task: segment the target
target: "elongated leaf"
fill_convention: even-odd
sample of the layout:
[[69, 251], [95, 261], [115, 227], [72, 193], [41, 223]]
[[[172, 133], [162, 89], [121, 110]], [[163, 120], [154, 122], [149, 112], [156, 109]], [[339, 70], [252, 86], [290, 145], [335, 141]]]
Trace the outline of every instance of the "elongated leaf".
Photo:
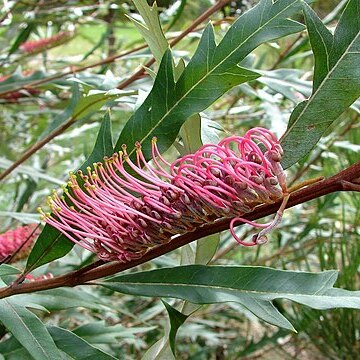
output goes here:
[[262, 0], [257, 6], [240, 17], [233, 25], [218, 46], [216, 46], [212, 25], [206, 27], [195, 54], [177, 82], [175, 83], [174, 78], [171, 53], [167, 51], [163, 58], [152, 90], [144, 102], [126, 124], [114, 148], [118, 151], [124, 143], [128, 145], [128, 152], [131, 156], [134, 152], [134, 145], [137, 140], [141, 143], [144, 154], [148, 159], [151, 155], [151, 138], [156, 135], [159, 139], [159, 146], [161, 151], [166, 150], [174, 141], [182, 125], [188, 117], [204, 110], [233, 86], [258, 78], [258, 73], [239, 67], [237, 64], [256, 47], [265, 42], [302, 30], [303, 26], [293, 21], [286, 19], [298, 10], [300, 2], [296, 0], [280, 0], [274, 3], [270, 0]]
[[[72, 248], [74, 244], [55, 228], [47, 224], [46, 224], [34, 246], [28, 258], [26, 266], [26, 271], [30, 271], [40, 266], [66, 255]], [[86, 167], [94, 162], [101, 161], [106, 154], [111, 154], [113, 150], [112, 141], [111, 121], [108, 111], [105, 115], [101, 126], [92, 152], [89, 157], [81, 167], [80, 170], [86, 170]]]
[[73, 360], [111, 360], [116, 358], [105, 352], [91, 345], [86, 341], [82, 339], [71, 331], [59, 327], [53, 326], [48, 326], [47, 328], [55, 343], [57, 347], [70, 356]]
[[[56, 178], [48, 175], [41, 169], [26, 165], [21, 165], [16, 169], [15, 168], [14, 173], [21, 173], [26, 174], [30, 176], [36, 180], [39, 179], [43, 179], [50, 182], [58, 185], [62, 184], [62, 182]], [[14, 163], [13, 162], [7, 159], [0, 157], [0, 168], [4, 168], [5, 169], [12, 165]]]
[[304, 12], [308, 27], [309, 35], [314, 53], [316, 65], [314, 75], [313, 93], [309, 99], [299, 104], [294, 110], [290, 118], [288, 128], [282, 138], [282, 144], [285, 154], [282, 163], [284, 168], [291, 166], [302, 158], [313, 148], [330, 125], [334, 121], [353, 103], [360, 97], [360, 8], [358, 0], [349, 0], [337, 27], [334, 35], [330, 52], [331, 35], [316, 15], [305, 3]]
[[9, 48], [8, 56], [15, 52], [19, 47], [21, 44], [27, 40], [31, 33], [35, 28], [35, 23], [31, 22], [29, 23], [28, 23], [26, 27], [22, 30], [20, 32], [10, 49]]
[[73, 82], [71, 94], [71, 98], [68, 105], [64, 110], [64, 111], [57, 115], [53, 120], [47, 127], [43, 132], [40, 137], [40, 139], [44, 138], [46, 136], [58, 127], [62, 125], [65, 121], [69, 119], [74, 112], [74, 110], [81, 97], [81, 93], [79, 88], [79, 84], [77, 82]]
[[315, 92], [328, 73], [331, 69], [330, 56], [333, 44], [333, 36], [313, 10], [306, 4], [304, 4], [304, 9], [306, 24], [308, 31], [311, 45], [314, 55], [315, 64], [314, 68], [313, 85], [313, 91]]
[[73, 334], [74, 333], [84, 339], [93, 344], [113, 344], [117, 338], [127, 338], [134, 339], [136, 333], [142, 333], [153, 330], [157, 327], [153, 326], [145, 327], [131, 327], [127, 328], [119, 324], [112, 326], [107, 326], [104, 321], [97, 321], [99, 322], [89, 323], [81, 326], [73, 330]]
[[288, 299], [318, 309], [328, 309], [337, 307], [352, 308], [360, 308], [360, 296], [356, 293], [334, 289], [333, 286], [337, 278], [337, 271], [329, 271], [316, 273], [276, 270], [271, 268], [243, 266], [215, 266], [189, 265], [117, 276], [100, 284], [106, 287], [124, 293], [136, 295], [160, 297], [173, 297], [190, 301], [194, 303], [203, 304], [227, 302], [237, 302], [243, 305], [261, 319], [275, 325], [289, 329], [294, 330], [289, 322], [275, 307], [271, 302], [276, 299]]
[[44, 291], [40, 293], [35, 293], [16, 295], [12, 298], [16, 300], [21, 299], [24, 304], [29, 303], [35, 303], [45, 308], [45, 309], [53, 311], [67, 309], [71, 308], [80, 307], [91, 309], [106, 309], [106, 308], [100, 299], [80, 289], [61, 288], [59, 289], [53, 289]]
[[33, 357], [38, 360], [62, 360], [63, 358], [50, 335], [45, 326], [35, 314], [25, 308], [18, 305], [6, 299], [0, 299], [0, 320], [4, 325]]
[[[68, 354], [71, 359], [78, 360], [92, 359], [103, 360], [111, 360], [116, 358], [93, 346], [70, 331], [56, 326], [47, 326], [47, 329], [57, 347], [65, 353]], [[0, 344], [0, 354], [3, 354], [7, 360], [20, 360], [34, 359], [21, 345], [13, 336]]]

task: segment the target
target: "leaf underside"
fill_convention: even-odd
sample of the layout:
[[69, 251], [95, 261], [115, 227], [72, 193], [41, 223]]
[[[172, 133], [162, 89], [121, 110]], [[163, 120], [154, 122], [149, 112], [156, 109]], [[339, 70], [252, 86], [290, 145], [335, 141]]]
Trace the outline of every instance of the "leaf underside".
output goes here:
[[287, 299], [317, 309], [329, 309], [338, 307], [351, 308], [360, 308], [360, 297], [358, 292], [354, 292], [332, 288], [338, 276], [336, 271], [328, 271], [317, 273], [277, 270], [272, 268], [243, 266], [217, 266], [191, 265], [142, 272], [114, 277], [99, 284], [116, 291], [128, 294], [155, 297], [173, 297], [199, 304], [203, 304], [227, 302], [237, 302], [243, 305], [261, 319], [277, 326], [291, 330], [295, 330], [288, 320], [277, 310], [272, 301], [278, 299]]

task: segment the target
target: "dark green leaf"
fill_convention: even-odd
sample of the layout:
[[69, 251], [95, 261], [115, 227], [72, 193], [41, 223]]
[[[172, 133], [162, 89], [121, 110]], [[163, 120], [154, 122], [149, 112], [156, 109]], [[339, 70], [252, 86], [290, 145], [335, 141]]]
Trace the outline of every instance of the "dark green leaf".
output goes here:
[[[78, 360], [92, 359], [107, 360], [115, 359], [114, 357], [99, 349], [93, 346], [70, 331], [65, 329], [54, 326], [47, 326], [47, 330], [48, 330], [57, 347], [65, 353], [70, 356], [71, 359]], [[0, 354], [3, 354], [7, 360], [20, 360], [34, 359], [21, 345], [13, 336], [5, 341], [0, 343]]]
[[163, 58], [152, 90], [144, 102], [129, 120], [125, 126], [116, 144], [115, 149], [120, 150], [122, 144], [127, 144], [130, 157], [134, 152], [134, 145], [137, 140], [142, 144], [142, 150], [148, 159], [151, 155], [151, 137], [156, 136], [159, 140], [159, 147], [162, 152], [170, 147], [177, 135], [180, 128], [187, 118], [205, 109], [226, 92], [234, 86], [257, 78], [259, 74], [236, 65], [242, 60], [254, 49], [262, 43], [302, 30], [303, 26], [286, 18], [297, 12], [300, 2], [297, 0], [280, 0], [274, 3], [270, 0], [262, 0], [257, 6], [243, 15], [235, 22], [219, 45], [216, 46], [212, 25], [206, 27], [195, 54], [177, 82], [175, 84], [170, 51], [166, 52]]
[[11, 300], [1, 299], [0, 302], [0, 320], [4, 325], [33, 357], [37, 360], [62, 360], [63, 358], [50, 335], [45, 326], [35, 314], [23, 307], [11, 302]]
[[35, 27], [35, 24], [33, 23], [28, 23], [26, 27], [22, 30], [18, 36], [9, 50], [8, 55], [8, 56], [15, 52], [19, 47], [22, 43], [26, 41]]
[[[330, 125], [334, 121], [353, 103], [357, 100], [360, 94], [360, 5], [358, 0], [350, 0], [345, 9], [334, 35], [332, 51], [328, 54], [330, 40], [328, 34], [319, 20], [315, 20], [315, 14], [305, 5], [305, 17], [309, 26], [308, 31], [316, 60], [319, 65], [315, 70], [314, 92], [310, 98], [297, 106], [292, 113], [287, 130], [281, 140], [285, 155], [282, 162], [283, 167], [287, 168], [301, 159], [313, 148]], [[325, 74], [322, 67], [326, 67], [329, 71]]]
[[170, 320], [170, 326], [171, 326], [169, 334], [169, 341], [171, 349], [175, 357], [175, 340], [177, 332], [180, 327], [185, 321], [188, 317], [175, 309], [166, 302], [162, 301], [168, 313]]
[[315, 63], [313, 81], [313, 92], [315, 92], [330, 70], [330, 54], [332, 49], [333, 43], [333, 36], [313, 10], [305, 3], [304, 8], [305, 19], [311, 45], [314, 55]]
[[352, 308], [360, 308], [360, 297], [357, 293], [349, 292], [335, 292], [333, 286], [337, 278], [337, 271], [330, 271], [315, 273], [277, 270], [263, 267], [238, 266], [215, 266], [189, 265], [117, 276], [100, 284], [106, 287], [126, 294], [160, 297], [173, 297], [199, 304], [219, 303], [231, 301], [240, 303], [261, 319], [277, 326], [293, 330], [292, 326], [289, 322], [275, 307], [271, 302], [276, 299], [288, 299], [318, 309], [328, 309], [337, 307]]

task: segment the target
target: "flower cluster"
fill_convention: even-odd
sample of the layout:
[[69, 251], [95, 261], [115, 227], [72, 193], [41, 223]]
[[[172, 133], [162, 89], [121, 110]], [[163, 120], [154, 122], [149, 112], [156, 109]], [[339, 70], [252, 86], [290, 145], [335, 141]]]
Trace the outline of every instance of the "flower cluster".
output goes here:
[[60, 45], [68, 41], [73, 35], [73, 33], [68, 31], [62, 31], [64, 32], [59, 32], [59, 33], [50, 37], [37, 40], [30, 40], [25, 42], [20, 45], [20, 50], [25, 53], [30, 54], [35, 54], [47, 49], [49, 49]]
[[[102, 260], [115, 260], [124, 262], [141, 257], [148, 249], [167, 242], [175, 235], [193, 231], [198, 227], [221, 218], [232, 218], [230, 230], [237, 241], [242, 245], [249, 246], [264, 243], [266, 239], [266, 234], [282, 218], [279, 211], [273, 223], [261, 225], [241, 219], [240, 216], [250, 212], [258, 205], [272, 203], [287, 196], [285, 177], [280, 161], [283, 154], [281, 146], [275, 136], [268, 130], [261, 128], [253, 128], [243, 136], [233, 136], [226, 138], [216, 145], [206, 144], [193, 154], [186, 155], [170, 164], [159, 152], [154, 138], [152, 142], [152, 162], [147, 162], [142, 152], [140, 143], [136, 143], [136, 160], [131, 159], [124, 144], [121, 151], [88, 168], [86, 174], [79, 171], [77, 176], [71, 173], [69, 181], [63, 195], [59, 196], [55, 190], [48, 200], [52, 213], [45, 214], [40, 208], [44, 221], [56, 228], [74, 242], [98, 255]], [[237, 237], [233, 228], [236, 221], [242, 221], [264, 228], [259, 234], [254, 236], [251, 242], [244, 242]]]
[[3, 261], [14, 254], [14, 253], [18, 252], [13, 260], [16, 261], [21, 259], [27, 256], [37, 236], [39, 235], [40, 231], [37, 224], [31, 224], [19, 227], [13, 230], [8, 231], [0, 235], [0, 262]]

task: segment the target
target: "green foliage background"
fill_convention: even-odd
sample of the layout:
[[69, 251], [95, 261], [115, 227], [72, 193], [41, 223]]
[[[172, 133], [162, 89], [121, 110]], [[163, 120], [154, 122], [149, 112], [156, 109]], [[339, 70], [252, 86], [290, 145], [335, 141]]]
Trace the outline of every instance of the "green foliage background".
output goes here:
[[[289, 185], [317, 176], [330, 176], [359, 160], [359, 96], [360, 82], [359, 35], [359, 6], [357, 1], [318, 1], [310, 7], [297, 0], [264, 1], [248, 15], [247, 21], [234, 23], [239, 14], [255, 5], [256, 1], [236, 1], [212, 15], [213, 25], [201, 25], [164, 55], [163, 28], [168, 38], [172, 38], [212, 5], [211, 1], [176, 1], [160, 3], [160, 28], [157, 11], [146, 8], [144, 1], [101, 2], [60, 0], [43, 3], [11, 2], [1, 12], [0, 47], [1, 80], [0, 85], [0, 170], [5, 169], [30, 147], [69, 120], [72, 126], [33, 155], [0, 183], [0, 231], [4, 232], [21, 224], [39, 222], [36, 207], [42, 206], [51, 189], [65, 182], [68, 172], [100, 160], [126, 142], [130, 150], [136, 140], [141, 140], [146, 154], [152, 135], [158, 136], [161, 150], [171, 159], [206, 142], [212, 142], [231, 133], [241, 134], [251, 127], [264, 126], [282, 136]], [[279, 228], [271, 234], [271, 244], [254, 250], [239, 248], [227, 232], [163, 256], [139, 267], [136, 274], [122, 275], [99, 286], [49, 290], [0, 300], [0, 359], [113, 359], [172, 359], [175, 348], [181, 359], [290, 358], [294, 356], [339, 359], [358, 358], [359, 311], [351, 309], [319, 311], [276, 299], [287, 298], [317, 308], [329, 308], [327, 293], [333, 306], [358, 307], [358, 286], [360, 197], [356, 195], [335, 193], [289, 210]], [[92, 255], [76, 247], [54, 229], [46, 226], [27, 261], [0, 268], [3, 285], [12, 281], [18, 269], [35, 270], [35, 276], [51, 272], [55, 276], [78, 268], [94, 260]], [[218, 278], [224, 292], [210, 292], [219, 300], [210, 305], [196, 306], [184, 300], [205, 304], [206, 291], [198, 302], [193, 296], [195, 292], [186, 288], [171, 292], [153, 284], [134, 290], [133, 282], [149, 281], [147, 269], [157, 278], [164, 272], [170, 284], [177, 279], [177, 272], [207, 274], [209, 262], [222, 268], [231, 264], [237, 269]], [[258, 283], [267, 282], [273, 287], [265, 297], [248, 298], [243, 294], [238, 297], [242, 301], [225, 303], [230, 297], [223, 280], [236, 275], [257, 279], [247, 268], [238, 265], [260, 265], [279, 269], [260, 272], [253, 291], [259, 291]], [[290, 275], [302, 277], [300, 270], [311, 272], [339, 269], [339, 278], [333, 271], [313, 275], [315, 289], [325, 281], [331, 282], [324, 294], [307, 303], [304, 297], [310, 286], [298, 287], [293, 296], [275, 296], [272, 291], [282, 291], [288, 278], [277, 288], [282, 273], [280, 269], [293, 271]], [[22, 42], [50, 37], [62, 31], [71, 33], [65, 43], [31, 55], [21, 50]], [[122, 91], [113, 90], [136, 71], [139, 64], [148, 61], [153, 54], [157, 57], [152, 76], [142, 77]], [[136, 9], [141, 5], [148, 13], [149, 19], [143, 25]], [[349, 17], [339, 24], [340, 15], [347, 5]], [[242, 226], [238, 236], [249, 237], [251, 230]], [[331, 287], [336, 279], [335, 287], [356, 291], [351, 294]], [[152, 296], [165, 296], [166, 306]], [[11, 97], [10, 90], [20, 91], [16, 99]], [[126, 281], [131, 277], [131, 291], [126, 290]], [[178, 266], [193, 264], [182, 271]], [[163, 267], [173, 267], [173, 275]], [[138, 25], [124, 15], [134, 17]], [[148, 108], [157, 109], [148, 116]], [[299, 333], [289, 333], [294, 327]], [[298, 22], [286, 20], [290, 16]]]

